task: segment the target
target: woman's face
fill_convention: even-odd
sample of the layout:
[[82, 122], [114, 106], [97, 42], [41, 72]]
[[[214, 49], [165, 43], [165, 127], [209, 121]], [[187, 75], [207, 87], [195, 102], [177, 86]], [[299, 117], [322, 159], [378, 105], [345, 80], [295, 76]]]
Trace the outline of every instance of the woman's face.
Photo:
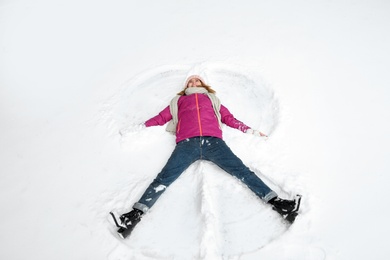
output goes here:
[[187, 87], [201, 87], [202, 85], [201, 81], [197, 78], [192, 78], [194, 79], [191, 79], [188, 83]]

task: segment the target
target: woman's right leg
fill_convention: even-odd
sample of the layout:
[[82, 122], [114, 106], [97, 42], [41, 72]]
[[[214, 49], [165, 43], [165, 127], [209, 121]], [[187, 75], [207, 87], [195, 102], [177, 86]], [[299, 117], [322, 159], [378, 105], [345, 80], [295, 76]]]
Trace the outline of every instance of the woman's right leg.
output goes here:
[[162, 170], [153, 181], [146, 190], [138, 202], [134, 204], [133, 208], [138, 209], [145, 213], [152, 207], [168, 186], [172, 183], [194, 162], [200, 158], [200, 151], [199, 140], [197, 143], [196, 138], [191, 138], [178, 143], [175, 148], [172, 154], [166, 164]]

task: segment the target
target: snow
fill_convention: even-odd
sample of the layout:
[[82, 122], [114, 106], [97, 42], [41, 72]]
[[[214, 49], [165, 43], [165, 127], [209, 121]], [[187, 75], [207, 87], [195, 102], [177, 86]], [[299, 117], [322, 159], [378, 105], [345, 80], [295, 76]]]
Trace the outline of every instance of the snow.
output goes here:
[[[390, 4], [385, 1], [267, 0], [225, 1], [96, 1], [86, 0], [52, 1], [2, 0], [0, 4], [0, 225], [0, 259], [310, 259], [386, 259], [390, 253], [387, 241], [389, 231], [387, 202], [389, 177], [390, 79], [387, 74], [390, 67]], [[162, 110], [182, 87], [185, 77], [192, 73], [201, 73], [216, 91], [223, 104], [241, 121], [269, 135], [268, 139], [252, 136], [224, 126], [224, 139], [237, 155], [281, 196], [292, 198], [296, 192], [303, 195], [300, 215], [292, 227], [287, 227], [273, 211], [239, 182], [209, 162], [196, 162], [169, 187], [127, 240], [119, 239], [107, 213], [112, 210], [120, 214], [129, 210], [164, 165], [174, 147], [174, 136], [165, 131], [165, 127], [142, 128], [140, 124]]]

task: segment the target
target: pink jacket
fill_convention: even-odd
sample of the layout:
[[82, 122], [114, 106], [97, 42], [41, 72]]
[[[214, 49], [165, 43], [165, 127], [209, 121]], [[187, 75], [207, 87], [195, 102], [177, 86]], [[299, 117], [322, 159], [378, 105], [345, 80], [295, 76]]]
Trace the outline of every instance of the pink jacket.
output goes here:
[[[222, 139], [222, 131], [219, 126], [218, 120], [215, 114], [211, 101], [207, 95], [194, 93], [196, 94], [181, 96], [178, 101], [178, 122], [176, 132], [176, 143], [188, 138], [202, 136], [210, 136], [220, 138]], [[234, 117], [227, 108], [221, 105], [220, 112], [222, 122], [230, 127], [238, 129], [243, 132], [246, 132], [250, 127], [236, 119]], [[150, 119], [145, 122], [146, 127], [159, 125], [163, 125], [171, 120], [172, 117], [169, 106], [168, 106], [156, 116]]]

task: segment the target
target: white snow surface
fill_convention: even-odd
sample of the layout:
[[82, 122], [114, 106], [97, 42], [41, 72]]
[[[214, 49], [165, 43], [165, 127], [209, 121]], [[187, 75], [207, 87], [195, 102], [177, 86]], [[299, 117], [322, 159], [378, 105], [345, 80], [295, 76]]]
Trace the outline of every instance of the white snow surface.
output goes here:
[[[309, 259], [388, 259], [389, 214], [388, 203], [390, 128], [390, 2], [377, 0], [306, 1], [302, 0], [183, 1], [173, 0], [158, 1], [26, 0], [1, 0], [0, 6], [0, 259], [107, 259], [112, 260], [137, 259]], [[187, 75], [200, 73], [216, 91], [222, 102], [240, 121], [270, 135], [267, 140], [224, 127], [224, 139], [234, 152], [273, 189], [282, 197], [291, 198], [297, 193], [303, 195], [301, 214], [290, 228], [266, 205], [237, 180], [209, 162], [197, 161], [167, 189], [152, 209], [147, 213], [129, 238], [122, 241], [117, 235], [108, 213], [113, 211], [119, 214], [129, 211], [164, 165], [175, 146], [174, 136], [165, 131], [165, 127], [142, 128], [140, 124], [162, 110], [182, 87]]]

